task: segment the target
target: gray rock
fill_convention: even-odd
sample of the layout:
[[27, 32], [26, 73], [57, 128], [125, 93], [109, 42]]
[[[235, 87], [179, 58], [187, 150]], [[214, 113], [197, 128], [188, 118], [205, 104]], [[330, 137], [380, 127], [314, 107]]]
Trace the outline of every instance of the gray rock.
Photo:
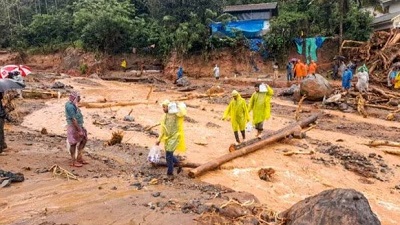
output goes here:
[[185, 76], [181, 78], [176, 81], [176, 85], [181, 87], [185, 87], [190, 85], [191, 84], [187, 77], [186, 78]]
[[381, 223], [377, 217], [372, 211], [368, 201], [363, 194], [353, 189], [333, 189], [324, 191], [314, 196], [305, 199], [297, 203], [279, 215], [287, 220], [286, 225], [322, 225], [320, 224], [329, 225], [347, 224], [358, 225], [380, 225]]
[[134, 122], [134, 117], [129, 115], [124, 116], [124, 119], [122, 120], [130, 122]]
[[318, 74], [314, 74], [316, 75], [310, 75], [308, 76], [301, 82], [300, 87], [300, 91], [301, 95], [307, 95], [307, 99], [310, 100], [322, 100], [325, 96], [329, 96], [333, 93], [333, 89], [327, 80], [322, 76]]

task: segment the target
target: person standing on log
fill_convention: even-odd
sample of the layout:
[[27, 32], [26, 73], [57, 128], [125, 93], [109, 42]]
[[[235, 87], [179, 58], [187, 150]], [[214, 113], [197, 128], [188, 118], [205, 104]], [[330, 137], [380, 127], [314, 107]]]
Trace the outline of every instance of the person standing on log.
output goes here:
[[[183, 127], [184, 117], [186, 114], [186, 107], [183, 102], [177, 105], [175, 102], [170, 102], [166, 99], [162, 104], [164, 114], [161, 121], [161, 135], [156, 143], [157, 147], [162, 141], [164, 143], [165, 151], [166, 151], [167, 173], [168, 176], [172, 176], [173, 174], [174, 165], [179, 163], [179, 160], [174, 156], [174, 152], [177, 151], [184, 152], [186, 149], [184, 133]], [[179, 166], [177, 171], [178, 175], [183, 169]]]
[[242, 135], [243, 141], [245, 141], [245, 130], [246, 124], [250, 119], [248, 112], [246, 101], [242, 98], [238, 91], [234, 90], [232, 91], [232, 95], [233, 99], [230, 102], [224, 113], [222, 120], [225, 120], [229, 118], [231, 119], [232, 129], [233, 129], [236, 142], [237, 145], [241, 143], [240, 141], [238, 132], [240, 131]]
[[260, 138], [261, 135], [263, 130], [263, 125], [264, 121], [269, 119], [270, 117], [271, 109], [270, 105], [270, 101], [274, 93], [272, 88], [270, 86], [263, 84], [257, 84], [253, 87], [255, 87], [255, 91], [252, 95], [250, 99], [248, 108], [249, 112], [253, 111], [252, 123], [253, 125], [257, 131], [257, 136], [255, 137]]
[[[83, 150], [87, 142], [87, 132], [83, 125], [84, 121], [83, 120], [83, 116], [80, 109], [79, 110], [78, 104], [80, 100], [80, 95], [78, 92], [72, 91], [69, 97], [69, 101], [65, 105], [65, 112], [67, 124], [68, 124], [67, 129], [67, 141], [69, 145], [69, 150], [71, 155], [72, 161], [71, 166], [78, 167], [82, 167], [83, 164], [89, 164], [83, 158]], [[77, 157], [75, 157], [77, 150]]]

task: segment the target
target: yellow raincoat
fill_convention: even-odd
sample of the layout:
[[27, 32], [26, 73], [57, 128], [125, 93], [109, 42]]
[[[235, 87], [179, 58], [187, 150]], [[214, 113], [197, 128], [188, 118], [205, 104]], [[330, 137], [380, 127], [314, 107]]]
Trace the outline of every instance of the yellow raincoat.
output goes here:
[[399, 89], [400, 87], [400, 73], [398, 73], [394, 80], [395, 80], [394, 84], [394, 88], [397, 89]]
[[164, 114], [160, 123], [161, 125], [161, 134], [159, 138], [159, 141], [164, 143], [166, 151], [172, 152], [177, 151], [177, 153], [182, 153], [186, 152], [186, 147], [185, 142], [184, 131], [183, 127], [184, 117], [187, 113], [186, 109], [180, 104], [178, 104], [179, 112], [177, 113], [166, 113]]
[[127, 65], [127, 63], [125, 59], [121, 62], [121, 67], [124, 69], [126, 69]]
[[267, 92], [257, 92], [253, 93], [250, 99], [248, 108], [249, 110], [249, 114], [252, 110], [253, 112], [253, 119], [252, 124], [254, 125], [269, 119], [270, 117], [271, 112], [270, 101], [274, 93], [272, 88], [269, 86], [267, 86]]
[[248, 112], [247, 107], [246, 101], [238, 94], [237, 100], [233, 99], [232, 99], [230, 103], [224, 113], [223, 118], [224, 119], [231, 118], [231, 122], [233, 131], [241, 131], [245, 130], [246, 124], [250, 119]]

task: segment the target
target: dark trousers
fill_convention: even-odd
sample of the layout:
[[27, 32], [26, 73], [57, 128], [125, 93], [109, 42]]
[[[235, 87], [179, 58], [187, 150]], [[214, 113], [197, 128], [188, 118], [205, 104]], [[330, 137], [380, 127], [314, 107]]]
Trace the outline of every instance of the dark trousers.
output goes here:
[[166, 160], [168, 169], [167, 170], [167, 175], [173, 175], [173, 171], [174, 167], [175, 164], [179, 163], [178, 159], [173, 155], [173, 152], [167, 151], [166, 152]]
[[0, 118], [0, 153], [2, 152], [6, 145], [5, 144], [4, 128], [4, 122], [5, 122], [4, 118]]

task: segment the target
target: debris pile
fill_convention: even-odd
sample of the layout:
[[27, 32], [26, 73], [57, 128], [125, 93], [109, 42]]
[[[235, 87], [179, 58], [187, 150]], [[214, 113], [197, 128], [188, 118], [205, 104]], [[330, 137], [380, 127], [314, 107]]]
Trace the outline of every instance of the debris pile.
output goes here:
[[380, 31], [374, 32], [372, 36], [368, 42], [362, 42], [347, 40], [343, 41], [341, 48], [342, 51], [345, 56], [350, 59], [361, 62], [366, 62], [369, 69], [370, 79], [372, 82], [383, 83], [387, 83], [387, 76], [393, 64], [400, 61], [400, 29], [393, 29], [389, 32], [385, 31]]
[[23, 182], [24, 180], [24, 175], [21, 173], [14, 173], [7, 171], [1, 170], [0, 168], [0, 188], [6, 187], [10, 186], [12, 182]]

